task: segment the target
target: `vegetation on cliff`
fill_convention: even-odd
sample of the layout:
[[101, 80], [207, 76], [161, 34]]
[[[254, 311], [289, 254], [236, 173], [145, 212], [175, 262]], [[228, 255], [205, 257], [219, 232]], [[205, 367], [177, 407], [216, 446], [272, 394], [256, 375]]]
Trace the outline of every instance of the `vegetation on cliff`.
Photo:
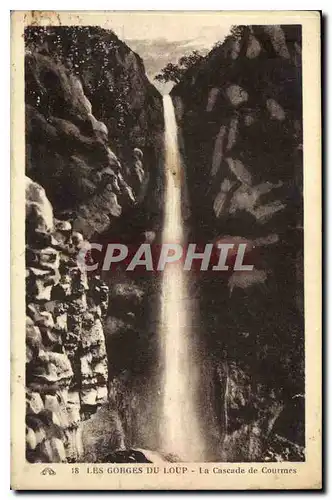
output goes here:
[[177, 64], [169, 63], [155, 76], [155, 80], [166, 83], [170, 81], [172, 82], [179, 83], [181, 79], [186, 73], [188, 69], [193, 67], [203, 60], [203, 56], [195, 49], [190, 55], [184, 56], [180, 58]]
[[31, 26], [25, 29], [25, 39], [27, 50], [51, 56], [55, 63], [60, 62], [74, 75], [80, 79], [86, 98], [91, 102], [95, 116], [107, 126], [115, 153], [120, 155], [120, 159], [129, 157], [135, 147], [146, 149], [154, 149], [154, 138], [163, 126], [162, 108], [160, 95], [147, 78], [141, 58], [136, 54], [110, 30], [106, 30], [96, 26], [44, 27]]

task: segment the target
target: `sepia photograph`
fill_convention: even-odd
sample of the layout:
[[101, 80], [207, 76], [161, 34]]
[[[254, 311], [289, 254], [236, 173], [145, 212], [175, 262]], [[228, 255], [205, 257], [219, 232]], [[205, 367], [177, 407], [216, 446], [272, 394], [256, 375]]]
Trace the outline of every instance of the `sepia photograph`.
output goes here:
[[[21, 99], [15, 119], [22, 145], [19, 160], [15, 160], [13, 177], [18, 235], [22, 260], [15, 262], [20, 322], [25, 318], [25, 335], [17, 335], [12, 351], [22, 358], [13, 376], [19, 387], [13, 389], [20, 414], [20, 464], [36, 473], [36, 489], [81, 489], [80, 481], [103, 476], [101, 489], [148, 489], [150, 475], [159, 484], [150, 489], [188, 489], [195, 479], [195, 489], [209, 489], [201, 476], [220, 481], [210, 489], [225, 489], [218, 476], [228, 476], [233, 488], [282, 488], [272, 481], [292, 481], [300, 487], [319, 488], [320, 467], [319, 372], [309, 372], [309, 363], [320, 369], [319, 238], [315, 249], [318, 265], [307, 272], [304, 255], [320, 227], [311, 233], [309, 217], [320, 218], [320, 179], [319, 127], [311, 149], [313, 162], [305, 165], [309, 121], [304, 115], [304, 96], [312, 89], [313, 126], [321, 124], [319, 96], [304, 78], [305, 53], [310, 34], [319, 43], [319, 14], [313, 11], [276, 20], [260, 13], [223, 16], [222, 12], [106, 12], [103, 17], [90, 13], [35, 12], [13, 13], [12, 32], [16, 23], [17, 53], [14, 97]], [[308, 443], [315, 441], [316, 470], [312, 480], [297, 479], [311, 456]], [[70, 478], [65, 486], [61, 483], [60, 466], [67, 467]], [[313, 81], [319, 81], [319, 64], [311, 66]], [[17, 472], [23, 487], [30, 481]]]

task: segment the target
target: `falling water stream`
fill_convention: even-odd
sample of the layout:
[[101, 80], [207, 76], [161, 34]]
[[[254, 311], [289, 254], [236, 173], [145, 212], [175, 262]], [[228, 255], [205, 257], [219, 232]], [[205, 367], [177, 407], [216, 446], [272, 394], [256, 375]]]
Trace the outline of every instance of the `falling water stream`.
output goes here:
[[[163, 368], [162, 381], [162, 389], [163, 393], [160, 429], [160, 438], [161, 448], [165, 453], [173, 455], [182, 461], [199, 461], [204, 459], [204, 447], [198, 413], [198, 389], [199, 377], [193, 325], [195, 314], [195, 304], [190, 297], [189, 284], [187, 274], [182, 268], [181, 261], [167, 264], [163, 273], [161, 301], [160, 336], [161, 355]], [[178, 143], [176, 119], [172, 99], [167, 94], [163, 99], [165, 128], [165, 216], [162, 237], [162, 243], [177, 243], [183, 246], [185, 242], [185, 234], [182, 213], [182, 198], [184, 177], [182, 170], [180, 153]]]

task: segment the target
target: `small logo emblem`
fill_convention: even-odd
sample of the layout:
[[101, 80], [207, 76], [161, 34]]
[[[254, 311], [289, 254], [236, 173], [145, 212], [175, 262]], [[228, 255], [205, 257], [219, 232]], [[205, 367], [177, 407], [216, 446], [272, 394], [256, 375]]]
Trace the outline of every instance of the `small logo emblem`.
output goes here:
[[56, 473], [51, 467], [47, 467], [45, 468], [41, 471], [42, 476], [43, 475], [55, 475]]

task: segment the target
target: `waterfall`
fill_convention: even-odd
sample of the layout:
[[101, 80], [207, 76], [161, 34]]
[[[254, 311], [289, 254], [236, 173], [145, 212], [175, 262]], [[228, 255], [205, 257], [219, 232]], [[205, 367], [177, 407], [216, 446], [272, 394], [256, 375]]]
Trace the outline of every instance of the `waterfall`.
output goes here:
[[[160, 336], [160, 341], [162, 365], [162, 404], [160, 426], [160, 445], [162, 450], [182, 461], [198, 461], [203, 460], [204, 451], [202, 436], [198, 414], [198, 404], [197, 400], [199, 377], [195, 346], [195, 340], [193, 336], [193, 320], [195, 313], [196, 305], [190, 297], [188, 278], [182, 268], [181, 261], [168, 263], [163, 271], [161, 301]], [[165, 215], [162, 236], [162, 243], [177, 243], [184, 246], [185, 240], [181, 206], [184, 178], [182, 170], [177, 134], [177, 127], [173, 104], [170, 96], [166, 95], [163, 99], [165, 128]]]

